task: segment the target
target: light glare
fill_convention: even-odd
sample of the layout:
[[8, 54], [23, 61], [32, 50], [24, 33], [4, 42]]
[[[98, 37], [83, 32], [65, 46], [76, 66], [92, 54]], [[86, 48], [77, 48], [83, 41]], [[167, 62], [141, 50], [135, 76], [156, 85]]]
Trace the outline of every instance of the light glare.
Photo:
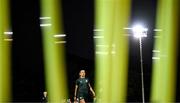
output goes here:
[[138, 38], [143, 37], [147, 37], [147, 33], [148, 29], [143, 27], [142, 25], [135, 25], [132, 29], [134, 37]]

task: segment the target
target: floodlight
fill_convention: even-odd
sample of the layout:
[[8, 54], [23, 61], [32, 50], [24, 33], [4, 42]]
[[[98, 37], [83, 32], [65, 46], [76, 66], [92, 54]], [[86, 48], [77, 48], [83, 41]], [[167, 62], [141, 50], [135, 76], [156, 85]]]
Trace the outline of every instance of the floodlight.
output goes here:
[[132, 29], [132, 30], [134, 37], [139, 38], [143, 37], [147, 37], [147, 33], [148, 29], [143, 27], [142, 25], [135, 25]]

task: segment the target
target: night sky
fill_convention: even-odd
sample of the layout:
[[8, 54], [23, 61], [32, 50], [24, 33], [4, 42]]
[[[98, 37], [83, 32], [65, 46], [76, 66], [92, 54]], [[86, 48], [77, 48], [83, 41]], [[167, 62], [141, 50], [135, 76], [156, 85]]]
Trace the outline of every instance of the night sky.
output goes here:
[[[10, 8], [11, 14], [11, 19], [13, 35], [12, 50], [12, 77], [13, 101], [27, 101], [31, 102], [36, 101], [40, 101], [42, 96], [42, 92], [46, 89], [45, 85], [44, 74], [44, 60], [43, 56], [42, 33], [40, 27], [40, 0], [11, 0], [11, 4]], [[66, 39], [67, 43], [65, 44], [66, 54], [66, 62], [68, 82], [69, 96], [71, 99], [73, 96], [75, 80], [78, 78], [78, 73], [80, 69], [84, 69], [87, 71], [87, 75], [94, 85], [94, 67], [95, 63], [94, 58], [94, 43], [93, 39], [94, 19], [94, 13], [95, 9], [93, 0], [62, 0], [63, 14], [63, 22], [65, 34], [67, 35]], [[154, 34], [153, 29], [155, 28], [156, 8], [157, 4], [156, 0], [132, 0], [130, 25], [134, 24], [136, 20], [137, 21], [144, 22], [149, 29], [148, 34], [148, 38], [143, 39], [143, 43], [142, 48], [143, 48], [144, 70], [145, 94], [146, 101], [149, 101], [152, 66], [152, 53], [154, 41], [153, 36]], [[130, 36], [129, 39], [129, 62], [128, 85], [128, 101], [142, 101], [141, 92], [141, 82], [139, 50], [139, 43]], [[178, 95], [179, 88], [177, 88], [177, 101], [180, 101]], [[179, 54], [178, 56], [178, 62], [179, 60]], [[177, 85], [179, 86], [179, 82]]]

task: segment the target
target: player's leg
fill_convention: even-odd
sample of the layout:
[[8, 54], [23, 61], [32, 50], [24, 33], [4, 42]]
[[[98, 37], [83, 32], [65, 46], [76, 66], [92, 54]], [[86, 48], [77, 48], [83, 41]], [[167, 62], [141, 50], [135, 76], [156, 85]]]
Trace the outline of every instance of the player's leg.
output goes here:
[[85, 103], [85, 100], [84, 99], [80, 99], [80, 103]]
[[82, 103], [86, 103], [85, 100], [85, 94], [83, 93], [82, 92], [79, 98], [79, 102]]

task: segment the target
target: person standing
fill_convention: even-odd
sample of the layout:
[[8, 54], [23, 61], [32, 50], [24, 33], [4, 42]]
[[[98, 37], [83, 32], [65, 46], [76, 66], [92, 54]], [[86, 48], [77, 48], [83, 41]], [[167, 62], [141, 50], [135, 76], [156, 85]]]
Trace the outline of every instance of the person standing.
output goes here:
[[79, 77], [76, 81], [75, 89], [74, 96], [74, 100], [75, 102], [79, 101], [81, 103], [86, 103], [88, 99], [88, 91], [90, 90], [93, 96], [94, 99], [95, 97], [95, 93], [90, 84], [89, 79], [88, 79], [84, 76], [86, 75], [85, 70], [80, 70], [79, 75]]

